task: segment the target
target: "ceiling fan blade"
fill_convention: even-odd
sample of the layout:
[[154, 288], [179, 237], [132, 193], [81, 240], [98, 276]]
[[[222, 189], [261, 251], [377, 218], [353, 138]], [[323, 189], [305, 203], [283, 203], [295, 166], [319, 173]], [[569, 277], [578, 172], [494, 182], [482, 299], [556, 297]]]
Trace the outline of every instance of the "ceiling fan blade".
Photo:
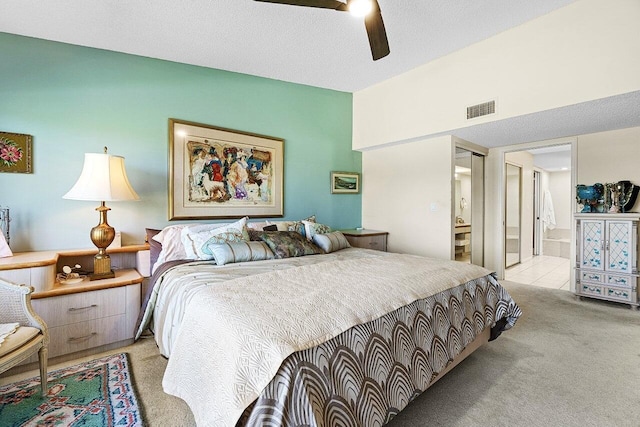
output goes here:
[[372, 0], [372, 10], [365, 18], [365, 25], [367, 32], [373, 58], [374, 61], [382, 58], [386, 56], [390, 53], [387, 36], [378, 2], [376, 0]]
[[311, 7], [322, 8], [338, 10], [346, 10], [346, 3], [336, 0], [255, 0], [255, 1], [271, 3], [284, 4], [289, 5]]

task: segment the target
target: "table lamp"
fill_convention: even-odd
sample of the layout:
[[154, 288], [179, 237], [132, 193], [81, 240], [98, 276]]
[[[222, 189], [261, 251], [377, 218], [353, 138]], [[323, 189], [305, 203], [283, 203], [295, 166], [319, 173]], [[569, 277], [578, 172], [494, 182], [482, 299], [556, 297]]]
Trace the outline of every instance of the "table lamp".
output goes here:
[[104, 147], [104, 154], [96, 153], [85, 153], [84, 164], [80, 177], [75, 184], [63, 197], [64, 199], [94, 201], [100, 201], [101, 205], [95, 209], [100, 213], [100, 223], [91, 230], [91, 240], [98, 249], [98, 253], [94, 256], [94, 268], [93, 273], [89, 275], [90, 280], [112, 278], [116, 276], [111, 268], [111, 260], [105, 249], [111, 244], [115, 236], [115, 230], [107, 222], [107, 211], [111, 209], [105, 205], [105, 201], [120, 201], [139, 200], [139, 197], [130, 184], [125, 171], [124, 157], [107, 154], [107, 147]]

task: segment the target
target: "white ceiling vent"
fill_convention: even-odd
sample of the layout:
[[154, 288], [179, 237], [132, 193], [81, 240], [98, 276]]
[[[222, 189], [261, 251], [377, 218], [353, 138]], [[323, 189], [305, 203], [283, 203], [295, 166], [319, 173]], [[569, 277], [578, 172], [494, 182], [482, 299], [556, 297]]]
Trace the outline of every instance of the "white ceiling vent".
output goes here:
[[495, 113], [495, 100], [467, 107], [467, 120]]

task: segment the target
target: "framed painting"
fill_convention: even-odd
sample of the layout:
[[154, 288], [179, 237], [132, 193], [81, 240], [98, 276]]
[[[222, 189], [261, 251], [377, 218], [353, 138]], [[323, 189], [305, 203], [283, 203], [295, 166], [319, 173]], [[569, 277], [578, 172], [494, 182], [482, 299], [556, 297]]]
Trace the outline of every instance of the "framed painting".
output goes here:
[[169, 119], [169, 220], [235, 218], [247, 216], [254, 217], [283, 217], [283, 200], [284, 140], [276, 138], [174, 119]]
[[336, 194], [356, 194], [360, 192], [360, 174], [353, 172], [335, 172], [331, 172], [331, 193]]
[[32, 135], [4, 132], [0, 132], [0, 172], [19, 173], [32, 173]]

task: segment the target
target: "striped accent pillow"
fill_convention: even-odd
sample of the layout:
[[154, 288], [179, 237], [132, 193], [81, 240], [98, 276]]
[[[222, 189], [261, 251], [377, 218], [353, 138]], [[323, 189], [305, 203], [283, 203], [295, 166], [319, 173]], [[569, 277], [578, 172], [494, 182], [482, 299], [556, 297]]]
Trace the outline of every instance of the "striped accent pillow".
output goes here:
[[330, 253], [342, 249], [351, 247], [349, 243], [345, 236], [339, 231], [336, 231], [325, 234], [315, 234], [313, 237], [313, 242], [325, 251], [325, 253]]
[[207, 245], [207, 249], [212, 253], [217, 265], [223, 265], [230, 263], [256, 261], [274, 258], [274, 254], [266, 243], [259, 241], [251, 241], [247, 242], [235, 242], [211, 243]]

